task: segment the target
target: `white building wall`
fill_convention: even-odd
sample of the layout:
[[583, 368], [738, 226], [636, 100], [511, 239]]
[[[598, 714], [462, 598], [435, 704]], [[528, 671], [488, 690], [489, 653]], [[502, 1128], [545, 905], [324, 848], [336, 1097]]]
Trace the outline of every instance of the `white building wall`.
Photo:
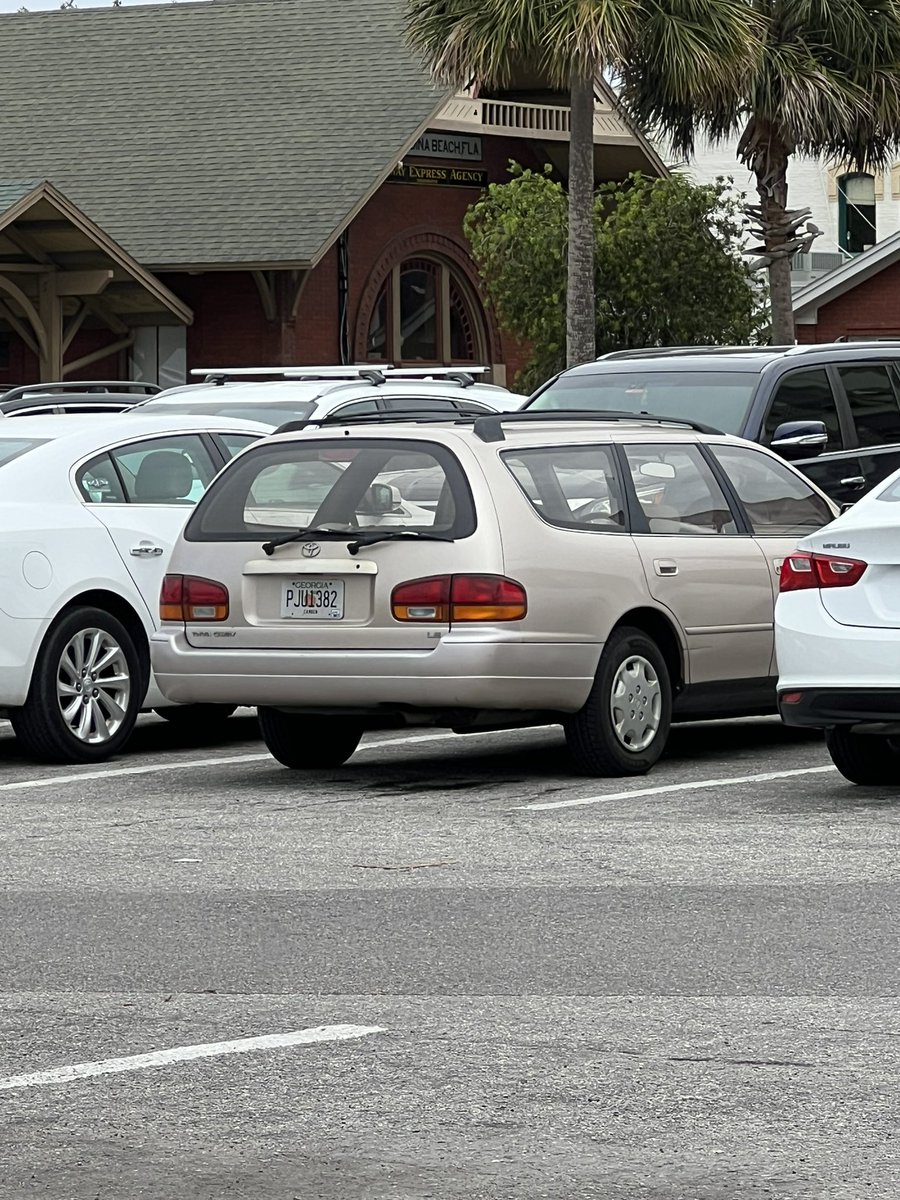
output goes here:
[[[812, 254], [840, 254], [838, 203], [836, 180], [845, 171], [821, 160], [794, 157], [791, 162], [788, 174], [788, 205], [794, 209], [809, 208], [812, 212], [812, 220], [824, 233], [814, 241]], [[755, 182], [750, 172], [738, 162], [733, 144], [715, 145], [698, 143], [694, 159], [687, 163], [677, 162], [670, 153], [662, 155], [670, 166], [685, 173], [696, 182], [713, 182], [717, 176], [732, 176], [738, 190], [746, 191], [750, 204], [757, 203]], [[876, 176], [876, 229], [875, 240], [879, 241], [900, 230], [900, 163]]]

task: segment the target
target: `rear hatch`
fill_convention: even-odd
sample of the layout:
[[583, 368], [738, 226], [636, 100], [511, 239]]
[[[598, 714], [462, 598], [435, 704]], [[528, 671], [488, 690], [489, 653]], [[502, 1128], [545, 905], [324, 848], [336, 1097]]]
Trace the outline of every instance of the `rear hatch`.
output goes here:
[[[186, 621], [189, 645], [231, 650], [366, 651], [431, 651], [450, 626], [446, 579], [463, 574], [501, 574], [502, 552], [495, 511], [475, 459], [465, 469], [448, 447], [425, 439], [378, 437], [305, 437], [273, 440], [246, 451], [215, 483], [190, 520], [177, 561], [190, 564], [191, 574], [222, 584], [228, 590], [228, 613], [225, 619]], [[426, 579], [403, 595], [401, 620], [391, 602], [397, 586]], [[476, 483], [477, 504], [469, 477]]]

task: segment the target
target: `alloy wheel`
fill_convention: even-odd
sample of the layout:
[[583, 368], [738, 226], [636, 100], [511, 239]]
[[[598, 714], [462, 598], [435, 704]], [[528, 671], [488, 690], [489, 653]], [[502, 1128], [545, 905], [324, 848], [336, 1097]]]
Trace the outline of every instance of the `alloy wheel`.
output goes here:
[[81, 742], [95, 744], [108, 741], [121, 726], [128, 713], [132, 683], [126, 654], [115, 638], [106, 630], [95, 628], [80, 630], [66, 645], [59, 660], [56, 682], [57, 699], [64, 722], [71, 735]]

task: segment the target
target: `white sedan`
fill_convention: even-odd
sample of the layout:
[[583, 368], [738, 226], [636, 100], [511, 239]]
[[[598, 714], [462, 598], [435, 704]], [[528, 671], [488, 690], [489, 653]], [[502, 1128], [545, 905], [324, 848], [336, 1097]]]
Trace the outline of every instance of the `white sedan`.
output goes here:
[[900, 785], [900, 475], [899, 471], [827, 526], [798, 543], [798, 549], [784, 560], [776, 609], [776, 651], [779, 670], [778, 697], [781, 716], [788, 725], [824, 728], [829, 752], [843, 776], [860, 785]]
[[191, 508], [221, 468], [237, 452], [270, 431], [257, 421], [149, 413], [145, 415], [24, 417], [4, 422], [0, 444], [0, 714], [8, 717], [24, 751], [47, 761], [89, 762], [104, 759], [123, 749], [141, 709], [157, 709], [171, 720], [190, 723], [227, 716], [232, 709], [172, 708], [159, 692], [150, 671], [148, 641], [156, 626], [160, 586], [172, 546]]

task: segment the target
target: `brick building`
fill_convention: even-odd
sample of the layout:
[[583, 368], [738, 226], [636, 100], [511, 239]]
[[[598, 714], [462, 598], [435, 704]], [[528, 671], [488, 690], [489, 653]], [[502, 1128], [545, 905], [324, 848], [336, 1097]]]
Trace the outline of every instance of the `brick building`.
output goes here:
[[[569, 113], [564, 98], [531, 79], [505, 94], [451, 94], [437, 90], [403, 44], [402, 0], [214, 0], [210, 2], [1, 16], [0, 101], [5, 124], [0, 142], [0, 386], [46, 378], [127, 375], [172, 384], [193, 367], [363, 361], [446, 364], [488, 363], [501, 383], [518, 367], [522, 353], [497, 327], [483, 300], [462, 230], [463, 214], [488, 182], [504, 180], [510, 158], [537, 169], [548, 162], [565, 179]], [[634, 169], [661, 175], [666, 169], [646, 140], [624, 120], [608, 90], [598, 84], [594, 127], [597, 180], [623, 178]]]
[[900, 339], [900, 233], [895, 233], [797, 292], [793, 298], [797, 340], [801, 343], [818, 343], [842, 340]]

